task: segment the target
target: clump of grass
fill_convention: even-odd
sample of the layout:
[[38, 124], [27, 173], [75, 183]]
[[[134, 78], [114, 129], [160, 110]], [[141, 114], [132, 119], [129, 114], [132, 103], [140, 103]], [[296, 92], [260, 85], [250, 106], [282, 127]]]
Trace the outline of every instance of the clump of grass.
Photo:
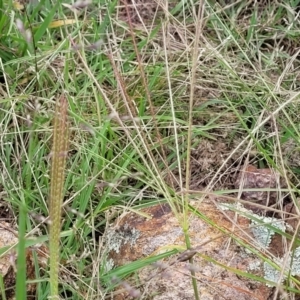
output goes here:
[[50, 284], [51, 296], [53, 299], [58, 297], [58, 278], [60, 257], [59, 252], [61, 225], [61, 214], [63, 195], [64, 182], [68, 144], [68, 129], [67, 114], [68, 102], [64, 95], [62, 95], [56, 105], [56, 111], [54, 119], [53, 144], [52, 153], [51, 151], [52, 163], [50, 177], [51, 177], [50, 192], [50, 208], [49, 212], [50, 218], [50, 233], [49, 237], [50, 243]]
[[[19, 199], [26, 199], [24, 211], [33, 211], [43, 215], [47, 214], [48, 178], [51, 177], [50, 214], [51, 224], [50, 229], [51, 295], [58, 296], [59, 233], [61, 229], [63, 247], [61, 256], [68, 264], [70, 272], [62, 284], [61, 293], [72, 293], [73, 299], [96, 298], [108, 285], [104, 278], [110, 278], [117, 270], [105, 271], [103, 257], [97, 239], [116, 215], [128, 209], [133, 210], [168, 201], [180, 219], [179, 208], [184, 208], [184, 215], [181, 219], [189, 247], [188, 196], [180, 197], [175, 191], [191, 188], [201, 190], [199, 182], [210, 192], [220, 188], [219, 196], [227, 193], [223, 178], [232, 176], [231, 170], [242, 163], [250, 151], [252, 161], [288, 171], [293, 177], [294, 185], [299, 186], [300, 163], [298, 158], [299, 140], [297, 92], [297, 77], [295, 71], [299, 63], [298, 53], [289, 51], [297, 41], [299, 34], [299, 22], [296, 17], [297, 1], [286, 4], [274, 3], [269, 5], [238, 2], [228, 5], [226, 1], [203, 1], [203, 15], [199, 19], [196, 1], [184, 2], [163, 9], [160, 18], [136, 28], [125, 1], [123, 7], [129, 22], [122, 22], [116, 12], [122, 8], [118, 1], [101, 0], [96, 4], [85, 0], [86, 7], [79, 1], [68, 7], [43, 1], [36, 5], [32, 3], [28, 21], [22, 10], [11, 14], [12, 7], [5, 8], [0, 1], [1, 71], [6, 82], [0, 105], [1, 151], [1, 176], [4, 198], [9, 200], [23, 225], [21, 236], [35, 227], [45, 235], [46, 229], [29, 217], [25, 225]], [[61, 91], [62, 87], [70, 93], [69, 112], [75, 120], [70, 145], [72, 157], [66, 167], [67, 136], [63, 131], [65, 117], [60, 110], [66, 103], [66, 99], [61, 99], [55, 125], [51, 175], [48, 174], [47, 160], [51, 99]], [[68, 188], [67, 202], [71, 207], [61, 228], [61, 208], [64, 182]], [[39, 300], [49, 294], [47, 283], [43, 282], [38, 292]], [[123, 267], [124, 277], [138, 269], [135, 263]], [[35, 42], [36, 54], [30, 46], [30, 40], [26, 33], [33, 23], [32, 37]], [[212, 146], [200, 151], [201, 161], [194, 154], [208, 139]], [[218, 140], [229, 145], [230, 151], [223, 153]], [[37, 104], [33, 112], [28, 109], [32, 96]], [[17, 18], [22, 21], [23, 27], [15, 28]], [[83, 221], [73, 212], [78, 212], [85, 216]], [[94, 277], [99, 277], [99, 285], [95, 284]], [[219, 153], [214, 157], [208, 157], [213, 152]], [[39, 72], [33, 78], [32, 70]], [[26, 124], [28, 115], [31, 126]], [[64, 181], [64, 169], [68, 175]], [[38, 80], [43, 89], [35, 84]]]

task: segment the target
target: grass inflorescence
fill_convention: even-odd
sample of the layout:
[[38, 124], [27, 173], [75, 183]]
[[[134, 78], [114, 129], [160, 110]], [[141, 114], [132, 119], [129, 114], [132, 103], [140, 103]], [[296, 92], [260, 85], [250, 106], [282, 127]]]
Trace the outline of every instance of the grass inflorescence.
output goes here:
[[58, 280], [59, 274], [60, 252], [60, 243], [61, 221], [63, 198], [63, 193], [65, 178], [66, 159], [68, 154], [68, 122], [67, 117], [68, 103], [66, 98], [63, 94], [55, 105], [57, 107], [54, 119], [53, 140], [53, 145], [51, 155], [52, 166], [51, 167], [50, 177], [51, 181], [50, 186], [50, 201], [49, 215], [50, 219], [49, 232], [50, 274], [51, 297], [53, 298], [58, 297]]

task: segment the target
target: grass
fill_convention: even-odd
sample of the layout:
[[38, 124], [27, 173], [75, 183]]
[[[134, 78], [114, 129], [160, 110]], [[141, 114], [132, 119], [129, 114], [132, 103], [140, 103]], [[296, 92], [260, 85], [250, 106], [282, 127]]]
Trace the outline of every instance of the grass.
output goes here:
[[[41, 216], [47, 218], [49, 214], [50, 173], [53, 125], [56, 104], [62, 93], [67, 97], [69, 112], [69, 148], [65, 171], [63, 218], [61, 230], [59, 289], [61, 299], [104, 299], [115, 286], [114, 278], [122, 282], [139, 269], [174, 253], [152, 257], [107, 271], [105, 267], [105, 239], [107, 227], [123, 212], [134, 211], [168, 201], [184, 230], [187, 248], [194, 245], [189, 233], [189, 199], [195, 197], [201, 202], [206, 194], [225, 196], [234, 189], [233, 182], [236, 170], [248, 162], [263, 168], [275, 168], [289, 184], [280, 191], [286, 193], [289, 200], [297, 205], [300, 167], [299, 158], [299, 59], [298, 42], [299, 36], [298, 1], [251, 4], [246, 1], [238, 1], [232, 4], [209, 2], [184, 1], [174, 3], [165, 1], [157, 11], [149, 9], [155, 2], [133, 8], [117, 1], [97, 1], [75, 11], [83, 2], [65, 3], [43, 0], [17, 9], [15, 3], [0, 1], [0, 62], [1, 84], [0, 88], [1, 200], [10, 213], [10, 223], [17, 223], [20, 237], [18, 263], [23, 266], [21, 250], [33, 243], [43, 242], [48, 245], [48, 224]], [[45, 273], [37, 273], [37, 299], [46, 299], [50, 294], [48, 268]], [[231, 236], [265, 262], [269, 262], [284, 273], [284, 268], [276, 264], [273, 254], [257, 250], [254, 244], [250, 246], [236, 236]], [[288, 299], [294, 299], [299, 292], [297, 278], [289, 273], [287, 283], [277, 286], [274, 295], [285, 290], [289, 292]], [[293, 243], [285, 252], [294, 254], [293, 244], [298, 244], [297, 230], [287, 235], [272, 225], [266, 225]], [[206, 217], [199, 204], [195, 215], [222, 232], [218, 225]], [[25, 273], [18, 267], [17, 287], [21, 297]], [[232, 272], [259, 282], [267, 282], [265, 278], [232, 270]], [[229, 193], [236, 201], [237, 193]], [[213, 258], [205, 258], [219, 265]], [[229, 271], [229, 265], [221, 265]], [[34, 235], [37, 241], [29, 240]]]

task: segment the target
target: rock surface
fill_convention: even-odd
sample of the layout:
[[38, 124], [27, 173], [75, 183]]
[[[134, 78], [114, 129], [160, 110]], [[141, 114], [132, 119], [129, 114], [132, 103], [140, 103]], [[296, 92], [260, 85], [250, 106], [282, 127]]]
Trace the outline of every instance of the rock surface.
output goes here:
[[[13, 245], [17, 244], [18, 240], [18, 233], [12, 227], [9, 223], [0, 221], [0, 249], [7, 247], [8, 248], [7, 252], [4, 252], [0, 259], [0, 273], [3, 278], [3, 281], [5, 290], [6, 300], [15, 299], [16, 269], [16, 263], [17, 257], [15, 249], [9, 249]], [[45, 267], [47, 263], [47, 255], [48, 251], [44, 246], [40, 246], [35, 248], [31, 247], [26, 249], [26, 266], [27, 280], [32, 280], [36, 279], [35, 268], [35, 259], [33, 255], [33, 251], [36, 251], [38, 259], [39, 265]], [[35, 290], [36, 292], [36, 284], [32, 283], [27, 284], [27, 299], [36, 299]]]
[[[226, 234], [220, 236], [221, 231], [232, 232], [242, 239], [252, 239], [249, 230], [249, 220], [230, 211], [222, 211], [209, 201], [199, 204], [202, 217], [189, 214], [189, 234], [193, 248], [200, 249], [194, 257], [193, 267], [186, 261], [180, 262], [177, 255], [163, 262], [156, 263], [155, 266], [143, 268], [139, 273], [141, 297], [138, 299], [150, 299], [161, 300], [172, 299], [194, 299], [194, 293], [192, 288], [190, 271], [194, 269], [200, 295], [200, 299], [210, 300], [225, 299], [236, 299], [243, 300], [258, 299], [265, 300], [270, 296], [271, 290], [264, 284], [242, 276], [240, 272], [250, 273], [263, 278], [262, 263], [259, 259], [248, 253]], [[109, 257], [115, 266], [120, 266], [151, 255], [156, 255], [165, 251], [177, 248], [185, 249], [185, 244], [183, 231], [178, 221], [181, 215], [176, 218], [168, 205], [164, 204], [145, 209], [143, 213], [149, 215], [148, 219], [133, 213], [129, 213], [125, 217], [118, 219], [108, 233], [110, 253]], [[130, 299], [130, 293], [125, 292], [115, 295], [114, 299]], [[132, 286], [136, 284], [131, 282]]]
[[[247, 165], [244, 170], [240, 171], [239, 175], [235, 183], [235, 187], [238, 189], [253, 189], [253, 191], [243, 191], [242, 196], [244, 200], [249, 200], [249, 202], [253, 202], [267, 206], [273, 205], [278, 202], [277, 192], [275, 191], [270, 192], [266, 191], [259, 191], [258, 189], [278, 188], [283, 183], [280, 179], [280, 174], [274, 170], [267, 168], [259, 169], [252, 165]], [[248, 209], [254, 209], [255, 211], [255, 206], [248, 205]]]

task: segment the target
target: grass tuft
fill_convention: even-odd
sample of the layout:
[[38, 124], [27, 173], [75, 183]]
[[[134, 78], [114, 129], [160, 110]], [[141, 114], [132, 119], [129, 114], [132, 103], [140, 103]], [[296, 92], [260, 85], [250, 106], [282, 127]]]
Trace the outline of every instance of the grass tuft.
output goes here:
[[[149, 219], [146, 209], [168, 203], [184, 232], [187, 249], [203, 262], [250, 281], [275, 286], [275, 293], [295, 300], [300, 289], [292, 264], [297, 260], [299, 240], [298, 228], [299, 218], [300, 151], [299, 104], [299, 1], [184, 1], [122, 0], [76, 1], [65, 3], [42, 0], [21, 4], [10, 1], [0, 1], [0, 192], [1, 218], [18, 228], [17, 297], [25, 294], [26, 282], [22, 255], [27, 247], [43, 242], [50, 250], [50, 279], [36, 270], [38, 284], [35, 293], [37, 298], [43, 300], [50, 295], [67, 299], [102, 299], [115, 296], [117, 284], [132, 297], [144, 299], [153, 295], [138, 279], [138, 273], [152, 263], [164, 264], [178, 252], [176, 247], [170, 253], [156, 254], [110, 269], [108, 240], [111, 228], [118, 227], [121, 218], [129, 212]], [[191, 226], [191, 218], [196, 218], [225, 237], [224, 245], [243, 249], [267, 265], [274, 278], [273, 282], [257, 272], [241, 270], [209, 254], [194, 252], [195, 242]], [[261, 186], [255, 181], [250, 187], [237, 184], [238, 175], [246, 170], [249, 165], [279, 174], [272, 186]], [[207, 200], [218, 216], [220, 203], [227, 202], [231, 215], [223, 211], [224, 220], [229, 220], [232, 229], [224, 228], [203, 208]], [[186, 273], [194, 285], [193, 297], [201, 299], [202, 270], [192, 262]], [[281, 241], [280, 247], [261, 249], [253, 235], [254, 228], [262, 234], [277, 236]], [[251, 225], [249, 229], [241, 228], [237, 220], [243, 216]], [[262, 194], [274, 197], [271, 202], [255, 199]], [[277, 228], [272, 217], [285, 224], [286, 231]], [[255, 208], [258, 216], [245, 211], [242, 206]], [[3, 246], [0, 252], [3, 258], [7, 249]]]

